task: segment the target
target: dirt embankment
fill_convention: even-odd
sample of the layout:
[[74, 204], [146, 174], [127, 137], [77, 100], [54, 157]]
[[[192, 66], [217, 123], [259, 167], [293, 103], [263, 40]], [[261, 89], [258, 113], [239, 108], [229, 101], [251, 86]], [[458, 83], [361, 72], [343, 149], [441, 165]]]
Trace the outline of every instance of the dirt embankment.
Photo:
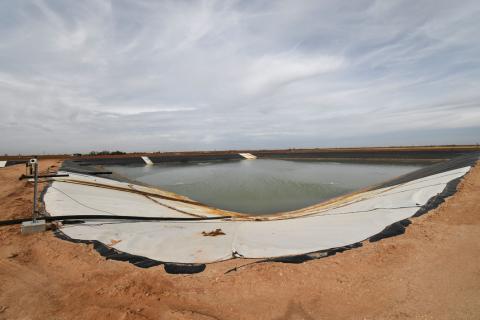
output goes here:
[[[236, 266], [246, 265], [252, 261], [240, 259], [209, 265], [203, 273], [192, 275], [170, 275], [165, 273], [162, 266], [141, 270], [128, 263], [104, 260], [91, 246], [71, 243], [57, 239], [50, 232], [26, 236], [19, 235], [19, 226], [0, 228], [0, 319], [405, 319], [480, 319], [480, 196], [480, 166], [476, 166], [459, 186], [459, 191], [438, 208], [424, 216], [414, 219], [404, 235], [387, 239], [330, 257], [298, 264], [266, 263], [248, 265], [230, 273], [224, 273]], [[30, 214], [32, 190], [26, 183], [17, 180], [25, 167], [15, 166], [0, 169], [0, 219], [21, 217]], [[56, 164], [52, 159], [40, 162], [43, 169]]]
[[[448, 159], [457, 156], [475, 152], [480, 152], [480, 146], [476, 145], [444, 145], [442, 146], [407, 146], [385, 147], [361, 147], [339, 148], [310, 148], [288, 149], [264, 149], [254, 150], [250, 149], [244, 150], [196, 151], [162, 152], [131, 152], [123, 154], [104, 155], [104, 154], [76, 156], [68, 154], [60, 155], [39, 155], [39, 159], [49, 160], [54, 159], [78, 159], [86, 161], [105, 159], [122, 159], [136, 157], [147, 156], [160, 159], [163, 161], [185, 161], [199, 159], [215, 159], [220, 160], [225, 159], [242, 158], [238, 153], [251, 153], [260, 157], [273, 158], [286, 158], [343, 159], [351, 159], [357, 161], [365, 159], [410, 159], [431, 160]], [[29, 155], [7, 155], [0, 156], [0, 160], [20, 160], [25, 161], [33, 157]]]

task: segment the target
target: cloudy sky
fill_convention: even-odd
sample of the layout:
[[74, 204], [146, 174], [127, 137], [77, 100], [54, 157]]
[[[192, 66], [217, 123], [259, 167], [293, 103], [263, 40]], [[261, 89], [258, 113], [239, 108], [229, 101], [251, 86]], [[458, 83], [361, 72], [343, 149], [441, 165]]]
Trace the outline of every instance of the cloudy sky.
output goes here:
[[65, 1], [0, 1], [0, 153], [86, 152], [96, 150], [153, 151], [384, 145], [474, 143], [480, 142], [480, 5], [479, 1], [416, 1], [216, 1]]

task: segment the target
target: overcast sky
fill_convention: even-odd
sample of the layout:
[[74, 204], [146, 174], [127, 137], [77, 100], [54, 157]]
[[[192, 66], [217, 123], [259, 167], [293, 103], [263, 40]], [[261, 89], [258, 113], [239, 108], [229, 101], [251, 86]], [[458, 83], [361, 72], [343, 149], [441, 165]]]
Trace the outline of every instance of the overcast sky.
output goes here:
[[0, 1], [0, 153], [86, 152], [96, 150], [153, 151], [384, 145], [480, 143], [480, 1], [470, 1], [318, 1], [99, 1], [24, 1]]

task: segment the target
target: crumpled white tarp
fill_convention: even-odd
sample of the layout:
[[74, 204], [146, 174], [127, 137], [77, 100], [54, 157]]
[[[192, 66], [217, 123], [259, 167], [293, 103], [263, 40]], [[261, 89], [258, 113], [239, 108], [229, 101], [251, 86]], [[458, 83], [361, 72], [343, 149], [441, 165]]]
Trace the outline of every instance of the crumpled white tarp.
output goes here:
[[[345, 246], [362, 241], [378, 233], [391, 224], [413, 216], [430, 198], [442, 192], [449, 182], [466, 174], [471, 167], [464, 167], [419, 179], [395, 186], [366, 192], [355, 197], [349, 203], [342, 202], [327, 209], [321, 209], [306, 216], [273, 221], [247, 221], [240, 219], [200, 221], [163, 221], [141, 222], [114, 220], [89, 220], [84, 224], [64, 226], [61, 231], [72, 239], [97, 240], [123, 252], [165, 262], [188, 263], [208, 263], [229, 259], [235, 256], [242, 256], [248, 258], [267, 258], [303, 254]], [[196, 205], [161, 199], [157, 201], [168, 201], [170, 208], [160, 205], [155, 201], [141, 195], [121, 191], [65, 182], [55, 181], [47, 191], [44, 199], [47, 212], [51, 215], [104, 214], [171, 217], [192, 217], [171, 208], [176, 206], [188, 207], [199, 215], [204, 211], [204, 207], [192, 208]], [[98, 182], [123, 185], [122, 183], [100, 178], [82, 176], [82, 179], [94, 179]], [[219, 229], [225, 234], [214, 236], [207, 236], [203, 234]], [[72, 179], [79, 178], [72, 174]]]

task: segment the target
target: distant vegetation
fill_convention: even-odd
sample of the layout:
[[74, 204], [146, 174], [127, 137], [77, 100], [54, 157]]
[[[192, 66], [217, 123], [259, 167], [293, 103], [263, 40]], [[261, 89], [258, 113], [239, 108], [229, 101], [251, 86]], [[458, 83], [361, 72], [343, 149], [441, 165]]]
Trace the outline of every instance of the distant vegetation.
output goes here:
[[118, 151], [109, 151], [103, 150], [105, 151], [98, 151], [100, 152], [95, 151], [91, 151], [88, 155], [92, 156], [101, 155], [119, 155], [126, 154], [126, 152]]

